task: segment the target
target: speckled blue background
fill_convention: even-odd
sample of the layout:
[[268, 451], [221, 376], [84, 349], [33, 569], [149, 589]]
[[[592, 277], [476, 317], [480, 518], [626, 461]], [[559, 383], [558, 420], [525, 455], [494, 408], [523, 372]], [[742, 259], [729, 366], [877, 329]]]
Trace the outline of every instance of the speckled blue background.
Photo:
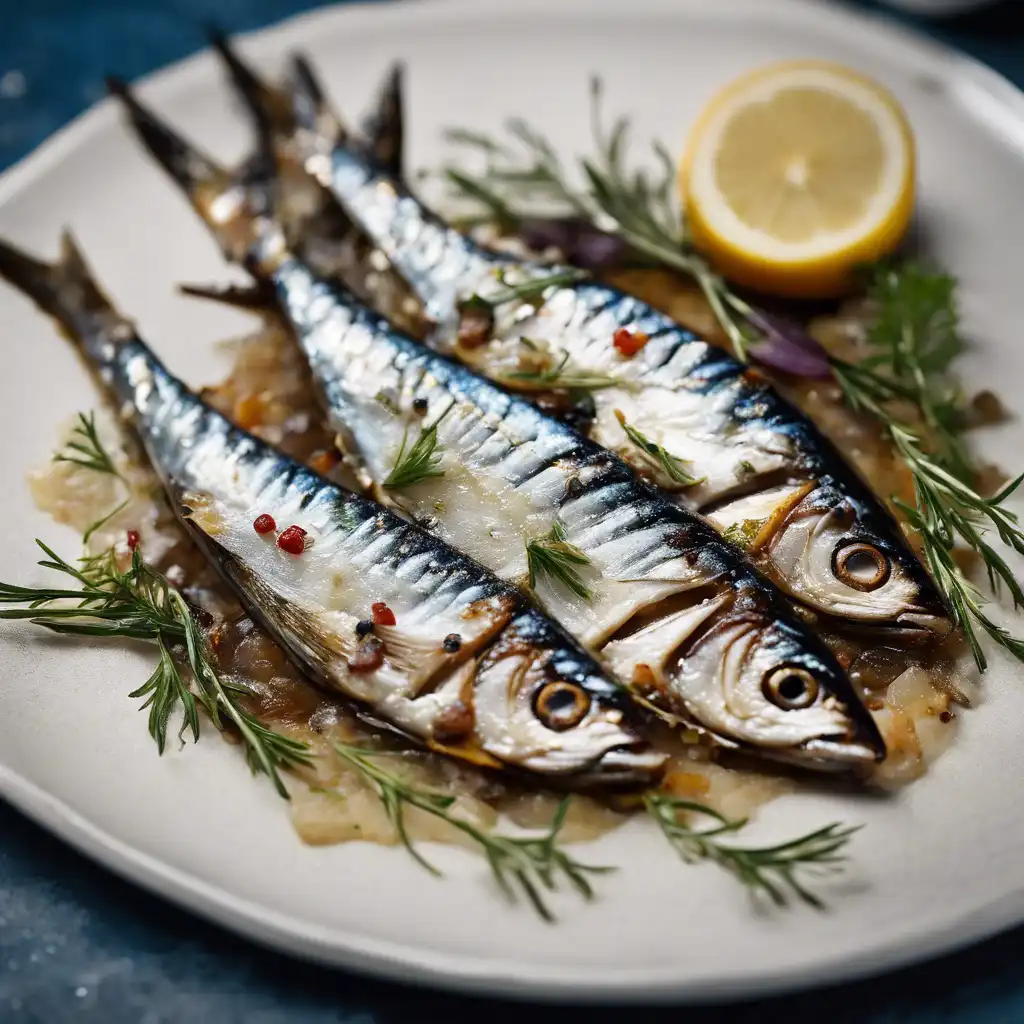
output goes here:
[[[623, 1019], [631, 1011], [529, 1007], [445, 996], [304, 965], [255, 947], [132, 888], [70, 850], [0, 801], [0, 1021], [4, 1024], [82, 1022], [101, 1024], [236, 1024], [411, 1024], [439, 1020], [517, 1021], [604, 1024]], [[314, 4], [287, 0], [0, 0], [0, 170], [29, 152], [50, 133], [102, 96], [102, 75], [109, 70], [131, 78], [186, 56], [203, 45], [199, 25], [211, 16], [230, 31], [246, 31], [271, 23]], [[958, 955], [872, 981], [797, 997], [707, 1010], [657, 1010], [644, 1013], [646, 1024], [703, 1024], [717, 1020], [895, 1024], [1021, 1024], [1024, 1020], [1024, 930], [1018, 930]], [[1024, 87], [1024, 13], [1021, 3], [1010, 0], [984, 12], [921, 27], [981, 59]]]

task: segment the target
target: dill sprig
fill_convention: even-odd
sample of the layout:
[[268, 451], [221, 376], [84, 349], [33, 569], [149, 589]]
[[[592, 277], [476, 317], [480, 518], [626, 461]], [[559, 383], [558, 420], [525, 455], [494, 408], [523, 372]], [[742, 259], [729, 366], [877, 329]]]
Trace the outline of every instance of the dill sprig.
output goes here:
[[541, 537], [527, 540], [526, 547], [529, 589], [535, 590], [538, 576], [545, 575], [560, 582], [575, 595], [587, 601], [592, 600], [592, 594], [580, 576], [577, 566], [591, 566], [591, 559], [579, 548], [568, 542], [564, 526], [557, 519], [549, 532]]
[[95, 422], [95, 412], [77, 413], [77, 422], [71, 432], [71, 437], [53, 457], [53, 461], [73, 464], [102, 473], [112, 475], [123, 480], [122, 474], [117, 469], [113, 459], [99, 438]]
[[510, 372], [502, 376], [501, 380], [510, 384], [540, 390], [562, 389], [580, 391], [589, 391], [613, 387], [628, 387], [628, 382], [619, 380], [609, 375], [588, 372], [572, 368], [569, 364], [569, 354], [565, 353], [559, 362], [552, 367]]
[[[766, 896], [777, 906], [786, 906], [792, 896], [819, 910], [825, 904], [798, 878], [798, 872], [836, 872], [845, 860], [844, 848], [858, 828], [832, 824], [795, 839], [771, 846], [738, 846], [721, 840], [735, 834], [747, 824], [747, 819], [729, 819], [706, 805], [658, 793], [645, 796], [645, 806], [671, 844], [688, 863], [709, 860], [730, 872], [754, 893]], [[694, 815], [710, 819], [710, 825], [702, 828], [694, 826], [689, 819]]]
[[374, 788], [400, 840], [416, 861], [434, 876], [442, 873], [420, 853], [408, 833], [404, 818], [405, 807], [413, 807], [442, 820], [471, 839], [485, 855], [495, 881], [503, 893], [512, 901], [520, 891], [544, 920], [553, 921], [554, 917], [545, 900], [543, 893], [557, 891], [559, 878], [564, 877], [584, 900], [591, 900], [595, 894], [587, 875], [609, 873], [612, 868], [584, 864], [576, 860], [559, 845], [559, 837], [569, 808], [570, 798], [566, 797], [559, 806], [547, 832], [536, 837], [511, 837], [490, 833], [451, 813], [455, 797], [418, 787], [381, 767], [375, 759], [393, 755], [335, 742], [333, 746], [339, 757], [358, 771]]
[[[127, 489], [129, 483], [117, 468], [113, 458], [107, 450], [99, 437], [95, 422], [95, 413], [91, 411], [86, 414], [78, 413], [76, 423], [71, 432], [71, 438], [53, 455], [53, 461], [70, 464], [103, 474], [114, 476]], [[114, 508], [88, 525], [83, 534], [83, 544], [87, 545], [94, 534], [130, 505], [130, 497], [127, 497]]]
[[416, 441], [406, 450], [408, 442], [408, 427], [404, 433], [402, 442], [394, 466], [382, 483], [383, 488], [399, 489], [413, 485], [427, 479], [444, 475], [440, 468], [442, 448], [438, 436], [438, 426], [454, 405], [454, 400], [431, 425], [422, 427]]
[[671, 481], [682, 486], [690, 486], [701, 482], [704, 478], [697, 478], [687, 471], [684, 461], [673, 455], [634, 426], [629, 424], [622, 412], [616, 408], [615, 416], [629, 440], [649, 458], [654, 461]]
[[81, 559], [77, 566], [66, 561], [40, 540], [35, 541], [46, 557], [37, 564], [71, 580], [71, 587], [31, 588], [0, 583], [0, 604], [23, 606], [0, 609], [1, 619], [26, 619], [61, 635], [129, 638], [156, 643], [160, 659], [151, 677], [130, 696], [145, 699], [141, 707], [149, 709], [149, 730], [161, 754], [165, 748], [170, 715], [179, 705], [184, 713], [178, 739], [190, 731], [194, 741], [199, 739], [199, 706], [205, 710], [217, 728], [223, 730], [229, 721], [243, 740], [251, 769], [267, 774], [282, 797], [289, 796], [278, 771], [309, 764], [306, 745], [268, 729], [240, 705], [239, 698], [248, 692], [240, 685], [223, 679], [214, 666], [205, 641], [183, 597], [162, 575], [144, 563], [137, 549], [127, 570], [119, 571], [113, 550]]
[[[1024, 607], [1024, 591], [1000, 552], [985, 537], [993, 531], [1002, 544], [1024, 555], [1024, 535], [1017, 514], [1005, 506], [1024, 478], [1018, 476], [990, 498], [980, 494], [975, 485], [980, 470], [964, 443], [966, 419], [962, 397], [949, 376], [951, 364], [965, 348], [959, 333], [954, 279], [913, 264], [876, 266], [866, 292], [876, 311], [868, 334], [869, 354], [857, 364], [831, 359], [833, 372], [849, 406], [882, 421], [893, 445], [913, 476], [915, 504], [893, 499], [922, 541], [924, 558], [943, 597], [965, 635], [980, 671], [988, 666], [979, 640], [978, 627], [1019, 660], [1024, 661], [1024, 641], [996, 624], [984, 611], [984, 597], [955, 562], [953, 551], [960, 545], [978, 554], [985, 568], [990, 588], [996, 595], [1006, 586], [1015, 608]], [[907, 423], [906, 412], [913, 411], [919, 424]]]

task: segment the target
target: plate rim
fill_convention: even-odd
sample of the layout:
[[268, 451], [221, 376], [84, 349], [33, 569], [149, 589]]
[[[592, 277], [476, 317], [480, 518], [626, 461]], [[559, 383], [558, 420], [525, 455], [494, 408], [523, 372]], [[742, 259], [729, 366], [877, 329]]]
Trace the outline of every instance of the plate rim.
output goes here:
[[[511, 999], [620, 1004], [711, 1003], [818, 988], [897, 969], [955, 951], [1009, 929], [1024, 921], [1024, 889], [962, 914], [910, 939], [898, 937], [853, 956], [835, 956], [817, 964], [815, 976], [808, 979], [806, 966], [747, 972], [742, 978], [709, 976], [696, 981], [678, 979], [667, 970], [592, 975], [586, 967], [560, 966], [550, 974], [526, 979], [515, 972], [515, 962], [471, 958], [313, 925], [236, 896], [190, 872], [180, 870], [123, 841], [0, 762], [0, 795], [32, 820], [118, 876], [198, 916], [258, 944], [320, 963], [407, 983]], [[850, 28], [941, 68], [946, 85], [968, 85], [992, 104], [982, 116], [1013, 128], [1015, 147], [1024, 155], [1024, 93], [1003, 75], [951, 46], [924, 36], [880, 12], [865, 12], [817, 0], [777, 0], [769, 7], [760, 0], [689, 0], [684, 10], [671, 0], [633, 0], [630, 13], [636, 17], [694, 17], [713, 10], [715, 17], [757, 17], [774, 21], [811, 19], [828, 34]], [[284, 47], [299, 42], [319, 23], [344, 18], [354, 29], [385, 29], [391, 19], [433, 24], [455, 17], [485, 22], [496, 12], [511, 13], [499, 0], [421, 0], [417, 4], [369, 2], [314, 8], [237, 37], [246, 42]], [[23, 189], [117, 117], [116, 105], [107, 97], [80, 114], [0, 174], [0, 208], [15, 200]], [[162, 91], [172, 91], [214, 57], [205, 48], [136, 80], [144, 93], [157, 102]], [[623, 17], [619, 0], [560, 0], [559, 17]], [[551, 9], [546, 0], [519, 0], [513, 15], [526, 20]]]

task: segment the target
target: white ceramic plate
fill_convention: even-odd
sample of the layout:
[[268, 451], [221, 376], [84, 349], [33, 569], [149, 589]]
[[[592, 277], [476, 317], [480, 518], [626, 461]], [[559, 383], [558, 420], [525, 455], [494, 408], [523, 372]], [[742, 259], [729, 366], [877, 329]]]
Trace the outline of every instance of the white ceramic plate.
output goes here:
[[[144, 653], [46, 640], [28, 629], [3, 629], [0, 668], [0, 789], [28, 814], [117, 872], [256, 940], [322, 961], [480, 991], [590, 999], [723, 998], [815, 984], [895, 966], [978, 938], [1024, 919], [1024, 824], [1017, 791], [1024, 772], [1024, 682], [1019, 668], [996, 655], [981, 708], [964, 716], [962, 736], [930, 776], [894, 800], [818, 795], [780, 801], [765, 810], [756, 833], [775, 838], [834, 819], [865, 823], [846, 880], [829, 890], [830, 911], [756, 912], [738, 886], [711, 867], [685, 868], [645, 822], [638, 822], [585, 851], [590, 861], [621, 866], [591, 906], [561, 898], [554, 927], [500, 901], [481, 861], [460, 851], [438, 850], [447, 879], [431, 880], [401, 851], [360, 844], [314, 850], [299, 843], [268, 784], [251, 780], [236, 749], [212, 739], [159, 759], [127, 694], [148, 670]], [[849, 62], [890, 85], [906, 105], [919, 137], [923, 228], [934, 254], [962, 279], [964, 320], [979, 343], [967, 369], [974, 383], [991, 383], [1013, 403], [1024, 390], [1018, 335], [1024, 318], [1018, 235], [1024, 219], [1024, 98], [996, 76], [947, 51], [841, 9], [780, 0], [652, 0], [483, 4], [466, 2], [325, 10], [252, 37], [244, 49], [267, 64], [294, 45], [308, 49], [349, 111], [363, 104], [390, 59], [408, 60], [413, 166], [435, 163], [443, 123], [495, 128], [504, 114], [525, 113], [570, 151], [587, 147], [586, 78], [593, 70], [605, 75], [609, 104], [634, 114], [639, 139], [654, 133], [675, 145], [717, 86], [755, 64], [793, 56]], [[236, 314], [174, 296], [173, 282], [223, 274], [214, 246], [183, 202], [124, 132], [111, 105], [102, 103], [5, 176], [0, 184], [0, 234], [52, 255], [61, 225], [72, 225], [104, 281], [171, 366], [198, 385], [216, 377], [209, 343], [247, 325]], [[49, 455], [58, 420], [96, 403], [92, 387], [67, 346], [21, 296], [0, 288], [4, 367], [0, 377], [0, 466], [5, 484], [0, 579], [35, 579], [31, 538], [39, 535], [69, 551], [76, 539], [33, 510], [24, 481], [26, 470]], [[216, 63], [206, 54], [152, 78], [142, 92], [157, 108], [226, 159], [238, 156], [247, 139], [231, 111]], [[986, 453], [1019, 467], [1024, 439], [1016, 426], [985, 438]]]

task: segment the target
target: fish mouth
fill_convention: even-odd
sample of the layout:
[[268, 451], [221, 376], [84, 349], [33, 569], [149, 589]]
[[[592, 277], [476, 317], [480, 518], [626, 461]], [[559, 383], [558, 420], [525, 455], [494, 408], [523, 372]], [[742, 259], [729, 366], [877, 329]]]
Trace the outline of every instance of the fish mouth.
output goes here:
[[659, 752], [646, 745], [639, 745], [632, 747], [626, 746], [614, 748], [608, 751], [580, 776], [584, 780], [602, 784], [641, 785], [649, 785], [659, 780], [668, 758], [667, 754]]
[[852, 739], [838, 735], [834, 738], [826, 737], [809, 740], [800, 746], [791, 750], [774, 752], [770, 755], [773, 759], [800, 767], [812, 769], [819, 772], [847, 772], [866, 771], [885, 759], [886, 751], [880, 736], [876, 742], [865, 739]]
[[954, 628], [954, 624], [950, 617], [944, 612], [929, 612], [922, 610], [915, 609], [900, 614], [895, 621], [896, 625], [909, 632], [921, 634], [927, 634], [939, 639], [943, 639], [951, 634]]

